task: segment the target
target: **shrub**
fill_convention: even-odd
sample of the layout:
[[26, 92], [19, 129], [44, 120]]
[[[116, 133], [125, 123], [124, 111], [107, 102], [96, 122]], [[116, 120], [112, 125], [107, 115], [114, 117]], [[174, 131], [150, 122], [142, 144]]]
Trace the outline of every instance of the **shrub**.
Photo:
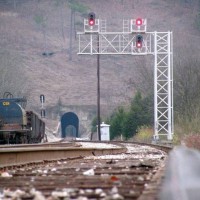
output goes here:
[[107, 121], [110, 125], [110, 129], [111, 139], [117, 138], [119, 137], [123, 137], [123, 139], [127, 140], [133, 137], [137, 132], [138, 127], [139, 127], [152, 124], [153, 115], [152, 108], [153, 102], [150, 97], [151, 96], [143, 97], [142, 97], [141, 93], [137, 92], [131, 102], [131, 104], [127, 111], [122, 107], [118, 107], [113, 113]]
[[194, 148], [195, 149], [200, 150], [200, 134], [195, 133], [197, 134], [190, 133], [192, 134], [190, 134], [185, 136], [183, 140], [186, 146], [190, 148]]
[[136, 135], [135, 134], [134, 140], [141, 142], [151, 142], [152, 140], [152, 139], [154, 132], [153, 128], [148, 126], [143, 126], [139, 128]]

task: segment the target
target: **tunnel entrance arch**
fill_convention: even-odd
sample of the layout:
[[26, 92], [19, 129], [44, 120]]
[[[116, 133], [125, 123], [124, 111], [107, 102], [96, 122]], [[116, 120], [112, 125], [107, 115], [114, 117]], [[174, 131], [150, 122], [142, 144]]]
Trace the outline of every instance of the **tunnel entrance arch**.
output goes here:
[[61, 136], [62, 138], [69, 137], [79, 137], [79, 119], [77, 115], [75, 113], [71, 112], [66, 112], [68, 113], [63, 114], [61, 118]]

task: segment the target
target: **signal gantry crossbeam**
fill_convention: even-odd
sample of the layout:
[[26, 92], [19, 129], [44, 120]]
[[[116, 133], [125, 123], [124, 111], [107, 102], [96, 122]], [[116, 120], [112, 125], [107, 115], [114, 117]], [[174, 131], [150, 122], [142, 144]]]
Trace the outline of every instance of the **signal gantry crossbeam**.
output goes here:
[[95, 15], [93, 15], [94, 18], [84, 19], [84, 32], [77, 33], [79, 40], [79, 47], [78, 54], [81, 55], [128, 55], [139, 56], [150, 55], [154, 56], [154, 137], [156, 140], [160, 138], [160, 136], [167, 136], [168, 141], [173, 139], [173, 69], [173, 57], [172, 32], [156, 32], [158, 31], [150, 32], [146, 32], [146, 27], [147, 23], [146, 19], [126, 20], [123, 21], [123, 32], [106, 32], [106, 21], [104, 20], [95, 19]]

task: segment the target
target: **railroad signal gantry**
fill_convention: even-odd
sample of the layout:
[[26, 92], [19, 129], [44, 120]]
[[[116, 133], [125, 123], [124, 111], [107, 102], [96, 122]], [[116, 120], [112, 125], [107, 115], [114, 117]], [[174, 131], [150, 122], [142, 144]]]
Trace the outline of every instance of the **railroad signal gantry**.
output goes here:
[[119, 32], [106, 32], [106, 20], [95, 19], [95, 13], [91, 13], [88, 15], [88, 19], [84, 19], [84, 32], [78, 32], [79, 40], [79, 49], [78, 54], [81, 55], [87, 54], [94, 55], [106, 55], [110, 54], [115, 55], [136, 55], [140, 56], [149, 55], [154, 55], [154, 139], [158, 140], [161, 135], [166, 136], [168, 140], [173, 140], [173, 131], [174, 127], [173, 118], [173, 51], [172, 32], [156, 32], [158, 31], [150, 32], [146, 32], [147, 24], [147, 20], [142, 18], [127, 20], [123, 20], [123, 31]]

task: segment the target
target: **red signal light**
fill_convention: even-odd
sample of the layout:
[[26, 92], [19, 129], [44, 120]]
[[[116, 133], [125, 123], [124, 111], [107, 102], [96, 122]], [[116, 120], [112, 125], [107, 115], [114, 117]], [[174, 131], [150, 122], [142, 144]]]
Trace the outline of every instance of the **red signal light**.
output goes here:
[[142, 35], [137, 35], [136, 38], [136, 47], [138, 48], [142, 48], [142, 45], [143, 39]]
[[141, 18], [137, 18], [136, 20], [136, 24], [137, 26], [141, 26], [142, 24], [143, 23]]
[[95, 24], [94, 20], [90, 19], [89, 21], [89, 25], [92, 26]]
[[138, 42], [136, 44], [137, 49], [138, 48], [142, 48], [142, 43]]
[[95, 25], [95, 13], [92, 12], [88, 14], [88, 24], [91, 26]]

